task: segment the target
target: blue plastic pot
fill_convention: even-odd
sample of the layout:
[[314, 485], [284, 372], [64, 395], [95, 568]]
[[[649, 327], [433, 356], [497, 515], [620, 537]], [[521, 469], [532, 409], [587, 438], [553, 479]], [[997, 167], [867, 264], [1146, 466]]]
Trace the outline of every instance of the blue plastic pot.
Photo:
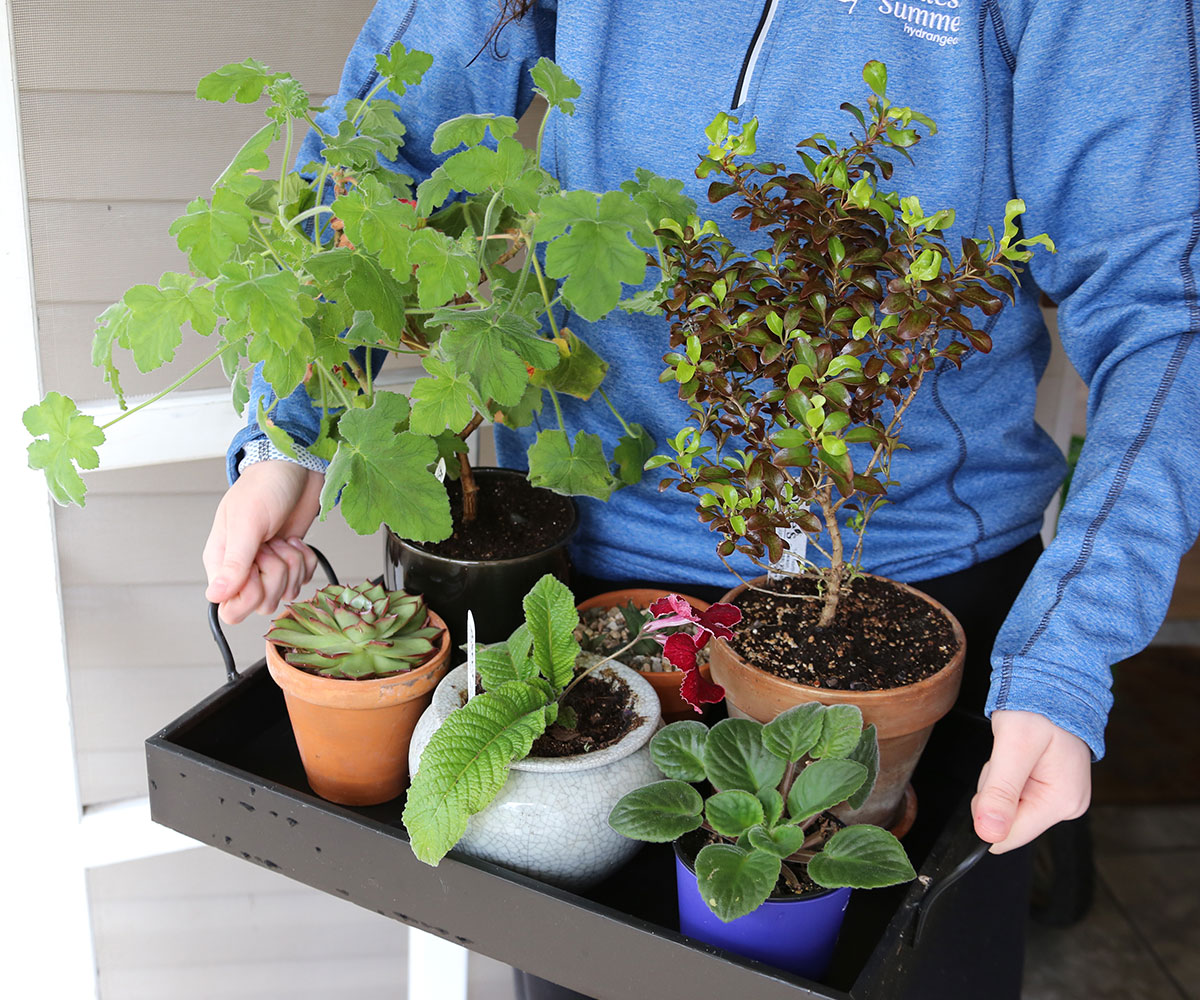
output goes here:
[[828, 969], [851, 892], [849, 888], [831, 889], [815, 895], [767, 901], [750, 914], [725, 923], [712, 913], [699, 892], [694, 867], [694, 859], [700, 845], [695, 839], [685, 838], [675, 844], [680, 929], [683, 934], [709, 944], [815, 981], [820, 981]]

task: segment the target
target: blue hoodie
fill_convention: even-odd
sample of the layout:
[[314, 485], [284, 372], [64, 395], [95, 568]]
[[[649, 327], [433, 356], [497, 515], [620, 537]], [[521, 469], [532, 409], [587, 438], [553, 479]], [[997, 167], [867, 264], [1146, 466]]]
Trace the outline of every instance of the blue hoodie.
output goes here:
[[[500, 7], [496, 0], [379, 0], [348, 60], [340, 89], [320, 124], [334, 129], [347, 99], [364, 96], [376, 78], [373, 56], [398, 41], [436, 56], [424, 82], [401, 101], [408, 134], [399, 167], [421, 181], [444, 159], [428, 152], [435, 125], [462, 112], [521, 114], [533, 97], [527, 71], [540, 56], [551, 57], [584, 88], [573, 119], [552, 113], [543, 160], [566, 188], [613, 189], [642, 166], [686, 181], [686, 190], [735, 240], [752, 241], [744, 226], [729, 219], [732, 199], [711, 207], [693, 174], [705, 127], [720, 109], [760, 119], [758, 157], [796, 163], [793, 143], [817, 130], [844, 136], [852, 121], [837, 105], [866, 98], [860, 70], [870, 58], [887, 63], [891, 98], [932, 116], [940, 131], [915, 149], [916, 168], [898, 163], [893, 187], [920, 196], [924, 209], [957, 209], [950, 245], [1000, 222], [1008, 198], [1027, 201], [1026, 232], [1049, 232], [1060, 252], [1036, 254], [1017, 303], [987, 323], [995, 350], [931, 375], [908, 413], [892, 476], [902, 484], [872, 521], [864, 551], [866, 569], [906, 582], [952, 573], [1009, 550], [1039, 532], [1043, 512], [1064, 476], [1064, 457], [1034, 421], [1035, 390], [1051, 348], [1037, 303], [1040, 288], [1059, 304], [1060, 336], [1071, 361], [1090, 387], [1087, 439], [1055, 539], [1041, 558], [996, 641], [989, 708], [1037, 711], [1086, 741], [1099, 759], [1110, 701], [1111, 665], [1143, 648], [1164, 617], [1179, 559], [1200, 526], [1200, 350], [1192, 346], [1200, 319], [1194, 260], [1200, 233], [1200, 104], [1193, 0], [1148, 0], [1124, 7], [1092, 0], [724, 0], [550, 0], [501, 33], [498, 60], [490, 49], [471, 63]], [[687, 495], [656, 491], [657, 472], [603, 504], [586, 499], [576, 562], [592, 575], [724, 584], [730, 581]], [[610, 361], [609, 390], [627, 419], [641, 423], [661, 442], [685, 424], [688, 409], [657, 378], [668, 337], [664, 319], [618, 314], [596, 325], [571, 315], [568, 325]], [[618, 427], [604, 408], [563, 400], [567, 423], [614, 441]], [[275, 418], [304, 442], [315, 430], [311, 406], [301, 390], [281, 404]], [[496, 435], [503, 464], [522, 467], [530, 433], [502, 430]], [[260, 431], [251, 424], [233, 444], [230, 461]], [[310, 135], [296, 162], [315, 159], [320, 143]]]

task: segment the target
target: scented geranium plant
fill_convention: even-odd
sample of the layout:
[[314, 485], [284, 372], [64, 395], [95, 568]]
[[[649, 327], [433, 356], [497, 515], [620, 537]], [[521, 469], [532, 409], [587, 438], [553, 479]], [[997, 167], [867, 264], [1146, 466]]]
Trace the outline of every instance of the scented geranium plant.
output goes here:
[[[165, 273], [157, 285], [136, 285], [100, 315], [92, 355], [124, 408], [116, 356], [126, 350], [143, 373], [172, 361], [186, 330], [214, 341], [208, 358], [164, 391], [100, 428], [68, 398], [53, 392], [25, 413], [31, 467], [43, 469], [57, 501], [82, 504], [86, 490], [78, 470], [95, 468], [107, 428], [181, 386], [210, 363], [220, 362], [232, 384], [233, 406], [242, 413], [249, 398], [248, 375], [256, 364], [279, 399], [303, 385], [322, 413], [319, 435], [307, 450], [331, 461], [321, 502], [323, 518], [337, 501], [350, 527], [367, 534], [384, 522], [400, 536], [421, 542], [445, 539], [453, 530], [447, 493], [434, 470], [440, 458], [461, 478], [465, 520], [472, 520], [477, 492], [466, 456], [465, 438], [482, 423], [528, 424], [549, 395], [559, 426], [539, 432], [528, 454], [531, 483], [559, 492], [603, 498], [638, 479], [654, 444], [640, 426], [626, 423], [603, 392], [607, 362], [555, 319], [559, 308], [596, 321], [614, 309], [657, 310], [661, 284], [622, 299], [623, 287], [641, 285], [658, 246], [653, 231], [664, 217], [686, 217], [695, 205], [680, 194], [682, 185], [644, 171], [612, 192], [565, 191], [540, 165], [544, 121], [532, 151], [518, 143], [512, 116], [467, 114], [443, 123], [434, 133], [432, 152], [450, 155], [414, 193], [411, 179], [393, 168], [406, 134], [396, 101], [421, 80], [433, 57], [398, 45], [376, 57], [379, 82], [364, 99], [350, 101], [336, 130], [321, 128], [313, 102], [298, 80], [252, 59], [222, 67], [199, 82], [199, 99], [247, 104], [266, 98], [267, 123], [240, 149], [206, 195], [193, 201], [169, 229], [188, 258], [190, 273]], [[607, 452], [599, 436], [582, 432], [569, 439], [557, 402], [557, 393], [599, 398], [612, 409], [615, 447]], [[581, 88], [545, 58], [530, 71], [552, 114], [571, 115]], [[372, 374], [380, 352], [417, 358], [425, 371], [408, 395], [376, 385]], [[321, 161], [289, 170], [298, 128], [321, 136]], [[256, 422], [282, 451], [294, 455], [294, 443], [260, 403]], [[271, 151], [279, 139], [283, 147], [273, 165]]]
[[749, 719], [725, 719], [709, 729], [697, 721], [673, 722], [651, 738], [651, 757], [666, 778], [626, 794], [609, 814], [611, 828], [632, 839], [662, 844], [703, 828], [711, 839], [695, 856], [699, 891], [713, 913], [725, 923], [750, 913], [768, 899], [781, 880], [788, 891], [799, 894], [806, 888], [800, 876], [804, 872], [817, 888], [876, 888], [912, 880], [916, 875], [901, 844], [891, 833], [873, 825], [842, 826], [826, 812], [843, 802], [859, 808], [871, 792], [878, 769], [878, 747], [874, 725], [864, 728], [857, 706], [810, 703], [791, 708], [765, 725]]
[[682, 691], [699, 711], [701, 700], [720, 700], [721, 691], [700, 677], [695, 654], [713, 635], [732, 637], [729, 627], [741, 619], [740, 610], [718, 603], [699, 615], [676, 594], [655, 604], [649, 619], [625, 646], [606, 657], [584, 656], [574, 633], [579, 621], [573, 596], [565, 584], [549, 574], [540, 579], [524, 600], [525, 620], [506, 642], [475, 648], [478, 681], [483, 689], [447, 718], [424, 749], [407, 798], [403, 819], [417, 858], [434, 865], [463, 837], [469, 817], [485, 808], [503, 788], [511, 765], [529, 755], [535, 741], [554, 722], [572, 730], [578, 723], [565, 697], [582, 681], [647, 638], [658, 638], [666, 655], [682, 673]]
[[691, 404], [690, 423], [670, 441], [671, 451], [650, 460], [648, 468], [667, 466], [673, 475], [661, 483], [696, 496], [699, 518], [722, 536], [717, 552], [724, 559], [739, 551], [763, 569], [782, 560], [791, 532], [803, 532], [828, 566], [799, 559], [800, 573], [817, 576], [822, 626], [832, 622], [843, 587], [860, 568], [863, 533], [872, 515], [886, 502], [902, 419], [930, 370], [943, 361], [959, 367], [972, 352], [987, 353], [992, 343], [976, 318], [993, 315], [1014, 297], [1014, 281], [1036, 244], [1055, 249], [1047, 235], [1021, 238], [1017, 224], [1024, 202], [1008, 202], [1000, 235], [983, 240], [963, 238], [956, 255], [945, 234], [954, 221], [953, 210], [926, 211], [916, 197], [885, 190], [896, 154], [911, 161], [910, 149], [937, 128], [926, 116], [888, 101], [886, 67], [871, 61], [862, 74], [872, 91], [865, 110], [843, 103], [862, 129], [842, 145], [820, 133], [798, 143], [799, 168], [755, 160], [757, 119], [744, 124], [722, 112], [706, 130], [710, 144], [696, 175], [713, 178], [707, 192], [712, 203], [734, 198], [733, 219], [747, 219], [760, 249], [736, 246], [709, 220], [659, 230], [677, 279], [665, 309], [672, 325], [663, 381], [677, 383], [680, 398]]

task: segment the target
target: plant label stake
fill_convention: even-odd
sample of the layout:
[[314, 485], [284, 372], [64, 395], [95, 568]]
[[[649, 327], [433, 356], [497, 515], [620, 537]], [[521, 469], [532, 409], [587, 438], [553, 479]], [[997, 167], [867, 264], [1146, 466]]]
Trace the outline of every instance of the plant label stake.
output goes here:
[[801, 562], [806, 554], [807, 536], [802, 529], [795, 527], [778, 528], [777, 533], [787, 546], [779, 560], [770, 564], [768, 570], [768, 579], [772, 582], [777, 582], [787, 577], [799, 575], [802, 570]]
[[446, 462], [444, 457], [440, 457], [434, 470], [434, 475], [439, 483], [444, 483], [446, 472]]
[[476, 633], [475, 624], [472, 611], [468, 610], [467, 615], [467, 698], [469, 702], [476, 694]]

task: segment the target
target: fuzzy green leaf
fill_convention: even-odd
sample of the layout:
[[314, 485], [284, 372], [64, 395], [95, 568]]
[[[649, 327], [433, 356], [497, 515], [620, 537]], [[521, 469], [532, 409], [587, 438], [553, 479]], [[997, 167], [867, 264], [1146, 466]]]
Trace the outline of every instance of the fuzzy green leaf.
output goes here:
[[767, 788], [759, 791], [756, 795], [763, 807], [764, 817], [764, 823], [769, 827], [773, 827], [782, 817], [784, 804], [782, 796], [777, 788]]
[[853, 705], [833, 705], [826, 708], [822, 716], [822, 730], [820, 738], [810, 752], [812, 758], [843, 758], [849, 755], [857, 745], [862, 732], [862, 716], [860, 708]]
[[782, 778], [786, 767], [786, 762], [770, 753], [763, 744], [762, 724], [746, 719], [730, 718], [717, 723], [710, 731], [704, 750], [705, 769], [709, 779], [716, 788], [724, 790], [740, 789], [754, 794], [763, 789], [777, 786]]
[[96, 448], [106, 440], [103, 431], [96, 425], [93, 417], [81, 413], [72, 399], [55, 392], [48, 392], [41, 402], [25, 409], [22, 420], [28, 432], [38, 438], [28, 446], [29, 465], [31, 469], [44, 471], [48, 486], [56, 502], [64, 506], [71, 504], [83, 506], [86, 488], [76, 469], [90, 470], [98, 467], [99, 461]]
[[866, 766], [854, 761], [833, 758], [815, 761], [803, 769], [796, 778], [787, 796], [788, 814], [792, 822], [801, 822], [842, 802], [861, 787], [867, 776]]
[[535, 739], [546, 729], [546, 703], [543, 691], [523, 682], [511, 682], [476, 696], [446, 719], [423, 751], [420, 764], [410, 786], [403, 817], [415, 856], [429, 864], [436, 864], [461, 838], [471, 815], [487, 807], [505, 784], [511, 763], [527, 756]]
[[815, 702], [793, 706], [765, 725], [763, 735], [764, 746], [772, 753], [788, 761], [797, 761], [812, 749], [821, 735], [824, 711], [824, 706]]
[[452, 365], [429, 354], [421, 361], [431, 377], [418, 379], [411, 392], [412, 408], [410, 427], [416, 433], [435, 436], [447, 429], [458, 431], [465, 427], [474, 414], [477, 398], [469, 378], [457, 371]]
[[807, 834], [799, 827], [783, 826], [771, 831], [764, 826], [756, 826], [748, 831], [748, 842], [755, 848], [783, 859], [800, 850]]
[[352, 529], [361, 534], [373, 533], [383, 522], [403, 538], [418, 541], [439, 541], [450, 536], [452, 524], [447, 494], [428, 466], [437, 459], [437, 445], [432, 439], [396, 429], [408, 418], [408, 406], [402, 395], [379, 391], [371, 408], [344, 412], [339, 421], [340, 444], [327, 473], [321, 496], [321, 519], [325, 519], [339, 497], [343, 516]]
[[537, 241], [549, 241], [545, 254], [546, 274], [556, 278], [565, 278], [561, 291], [571, 308], [589, 321], [599, 320], [616, 306], [621, 296], [622, 284], [639, 285], [645, 278], [645, 253], [630, 240], [631, 232], [645, 226], [644, 209], [631, 201], [623, 192], [611, 191], [598, 195], [580, 189], [543, 197], [538, 207], [541, 218], [535, 230]]
[[611, 473], [599, 436], [580, 431], [576, 435], [574, 442], [570, 442], [565, 431], [559, 430], [541, 431], [528, 451], [530, 483], [564, 495], [583, 495], [606, 501], [619, 484]]
[[653, 736], [650, 742], [651, 759], [667, 777], [688, 782], [698, 782], [706, 779], [703, 756], [709, 728], [699, 721], [684, 720], [668, 724]]
[[879, 752], [876, 727], [873, 723], [864, 727], [858, 743], [846, 759], [861, 764], [867, 771], [866, 778], [860, 788], [847, 799], [847, 804], [853, 809], [861, 809], [874, 788], [879, 770]]
[[572, 679], [580, 647], [574, 636], [574, 631], [580, 622], [571, 590], [551, 573], [540, 578], [523, 600], [523, 609], [532, 640], [533, 660], [541, 674], [557, 691], [561, 691]]
[[827, 888], [848, 887], [865, 889], [882, 887], [912, 880], [916, 874], [901, 844], [892, 834], [878, 827], [864, 824], [847, 827], [835, 834], [808, 864], [808, 874], [815, 882]]
[[225, 332], [226, 337], [256, 334], [264, 337], [281, 350], [286, 351], [294, 347], [307, 330], [303, 322], [300, 303], [300, 285], [294, 273], [279, 270], [260, 261], [255, 267], [235, 262], [228, 262], [220, 269], [221, 277], [214, 289], [217, 312], [227, 317], [235, 330]]
[[557, 65], [543, 56], [530, 71], [536, 92], [542, 95], [551, 107], [556, 107], [568, 115], [573, 115], [575, 110], [574, 101], [581, 95], [582, 91], [578, 83], [566, 75]]
[[752, 827], [764, 822], [764, 811], [761, 803], [755, 795], [745, 791], [735, 789], [718, 792], [707, 800], [705, 807], [705, 815], [708, 823], [718, 834], [731, 837], [739, 837]]
[[669, 842], [701, 826], [704, 802], [699, 793], [686, 782], [675, 780], [666, 780], [652, 783], [631, 791], [622, 797], [611, 810], [608, 821], [611, 828], [628, 838], [654, 843]]
[[779, 858], [766, 852], [754, 850], [750, 851], [729, 844], [712, 844], [704, 847], [697, 856], [695, 863], [699, 892], [713, 913], [725, 923], [754, 911], [767, 899], [779, 876], [781, 863]]
[[250, 233], [249, 210], [236, 192], [221, 186], [214, 193], [211, 204], [203, 198], [197, 198], [188, 205], [185, 214], [174, 221], [169, 228], [168, 233], [175, 237], [180, 250], [186, 253], [192, 270], [211, 278], [216, 277], [222, 265], [231, 259], [236, 248], [248, 240]]
[[444, 122], [436, 128], [431, 145], [431, 152], [439, 154], [449, 151], [460, 145], [475, 146], [481, 143], [489, 129], [494, 140], [498, 142], [502, 139], [515, 135], [517, 128], [516, 119], [510, 116], [499, 116], [487, 114], [464, 114]]

